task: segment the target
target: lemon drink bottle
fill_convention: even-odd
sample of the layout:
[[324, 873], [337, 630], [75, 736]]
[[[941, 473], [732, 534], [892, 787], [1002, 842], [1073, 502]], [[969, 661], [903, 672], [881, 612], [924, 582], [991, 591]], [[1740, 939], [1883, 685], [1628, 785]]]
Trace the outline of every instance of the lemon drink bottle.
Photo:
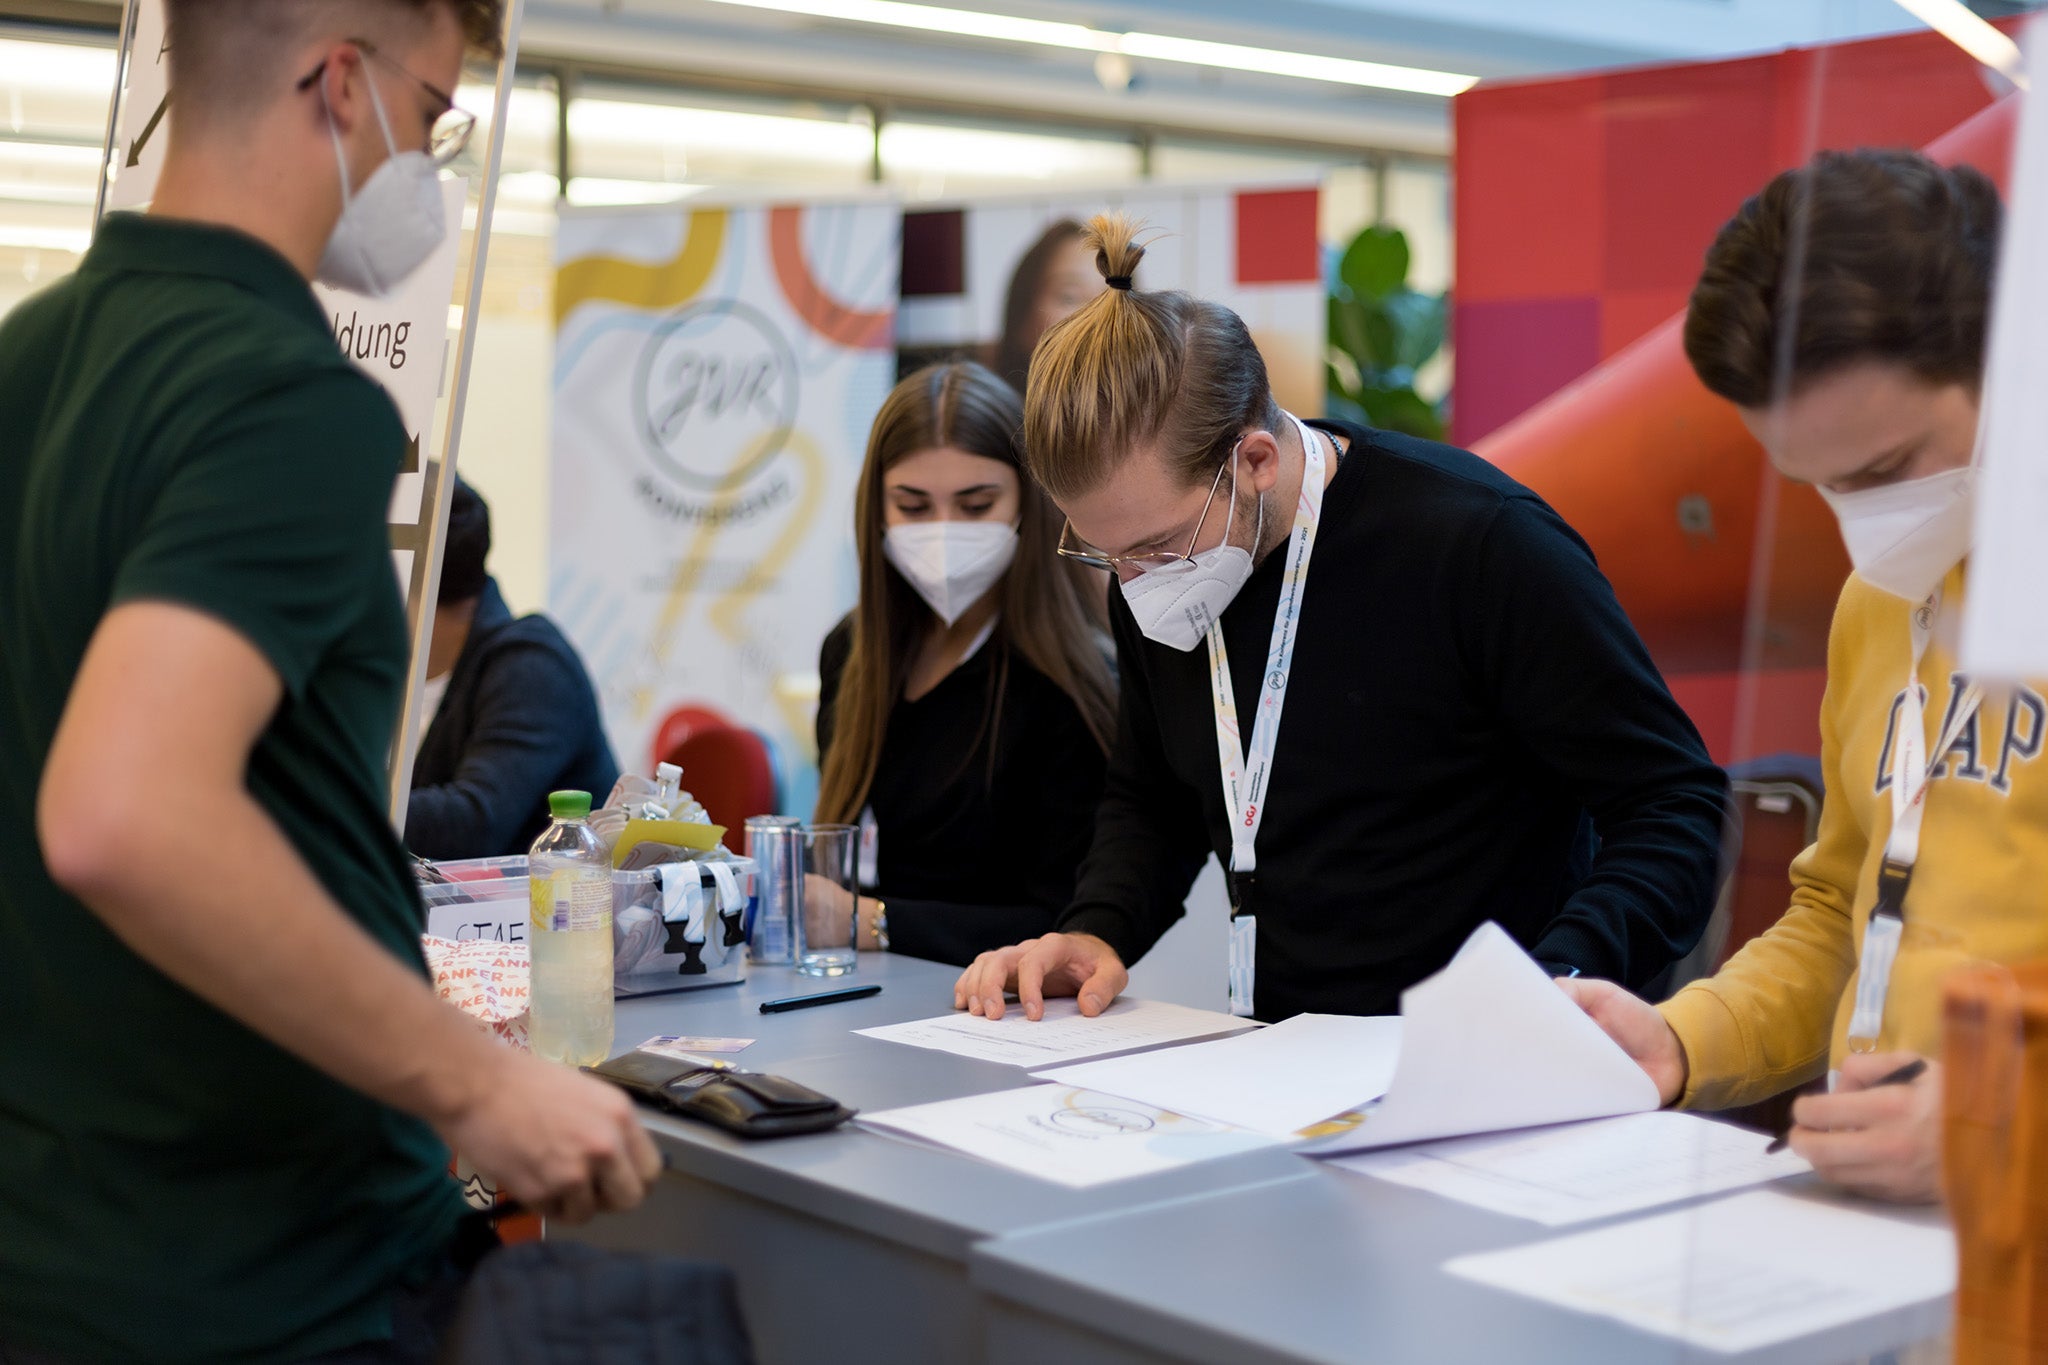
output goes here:
[[529, 938], [531, 958], [530, 1041], [536, 1054], [578, 1067], [603, 1062], [610, 1054], [613, 1038], [612, 865], [604, 845], [586, 823], [592, 800], [587, 792], [564, 791], [549, 795], [552, 822], [531, 847], [528, 859], [531, 900]]

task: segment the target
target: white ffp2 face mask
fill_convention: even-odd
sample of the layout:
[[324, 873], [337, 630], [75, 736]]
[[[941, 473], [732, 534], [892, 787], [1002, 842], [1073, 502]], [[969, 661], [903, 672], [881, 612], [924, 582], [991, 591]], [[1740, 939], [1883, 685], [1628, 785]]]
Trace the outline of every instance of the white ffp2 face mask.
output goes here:
[[1017, 528], [1007, 523], [945, 521], [903, 524], [887, 529], [883, 546], [885, 557], [948, 627], [1000, 580], [1014, 559], [1018, 543]]
[[[1151, 640], [1184, 652], [1194, 649], [1251, 576], [1254, 566], [1251, 550], [1231, 542], [1237, 491], [1237, 468], [1233, 451], [1230, 504], [1223, 543], [1188, 558], [1145, 570], [1122, 586], [1122, 595], [1142, 633]], [[1263, 536], [1264, 492], [1259, 495], [1254, 544]]]
[[[330, 109], [327, 114], [341, 183], [343, 211], [327, 244], [315, 275], [321, 283], [372, 297], [388, 297], [431, 256], [445, 238], [446, 217], [438, 166], [425, 151], [399, 152], [375, 84], [365, 74], [371, 102], [391, 154], [357, 191], [351, 193], [346, 155]], [[327, 101], [324, 80], [321, 87], [323, 105]]]
[[1818, 490], [1836, 514], [1846, 548], [1858, 575], [1879, 589], [1914, 602], [1924, 600], [1971, 549], [1977, 467], [1967, 466], [1922, 478], [1848, 493]]

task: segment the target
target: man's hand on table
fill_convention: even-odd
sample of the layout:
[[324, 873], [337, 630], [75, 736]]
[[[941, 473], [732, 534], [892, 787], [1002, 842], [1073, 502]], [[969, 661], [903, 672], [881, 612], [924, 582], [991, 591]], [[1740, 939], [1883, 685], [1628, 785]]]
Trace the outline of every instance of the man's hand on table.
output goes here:
[[508, 1048], [500, 1048], [487, 1075], [479, 1076], [468, 1100], [433, 1122], [441, 1137], [479, 1170], [491, 1175], [510, 1196], [547, 1217], [571, 1224], [583, 1223], [600, 1211], [623, 1211], [639, 1204], [663, 1164], [626, 1093], [565, 1066]]
[[1129, 975], [1117, 952], [1104, 940], [1086, 933], [1050, 933], [1029, 942], [981, 954], [963, 973], [956, 987], [954, 1006], [991, 1019], [1000, 1019], [1006, 1011], [1005, 992], [1014, 991], [1028, 1020], [1042, 1019], [1046, 996], [1077, 996], [1080, 1012], [1089, 1018], [1101, 1014], [1128, 985]]

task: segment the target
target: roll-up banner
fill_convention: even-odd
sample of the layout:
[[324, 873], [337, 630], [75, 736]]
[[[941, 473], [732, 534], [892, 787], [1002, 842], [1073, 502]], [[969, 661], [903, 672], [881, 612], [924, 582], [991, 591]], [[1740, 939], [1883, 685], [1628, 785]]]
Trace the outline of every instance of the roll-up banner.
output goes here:
[[549, 603], [590, 666], [607, 729], [622, 766], [645, 772], [702, 729], [750, 729], [764, 740], [777, 771], [783, 809], [806, 815], [818, 645], [855, 598], [852, 498], [870, 421], [893, 382], [901, 210], [892, 202], [856, 200], [563, 210], [558, 233]]

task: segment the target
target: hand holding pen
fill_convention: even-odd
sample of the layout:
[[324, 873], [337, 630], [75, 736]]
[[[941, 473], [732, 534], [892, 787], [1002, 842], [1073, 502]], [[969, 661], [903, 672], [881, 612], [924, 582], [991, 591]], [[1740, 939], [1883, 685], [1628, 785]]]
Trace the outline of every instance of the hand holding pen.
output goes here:
[[1832, 1093], [1803, 1096], [1793, 1106], [1793, 1126], [1780, 1140], [1810, 1162], [1821, 1176], [1852, 1191], [1897, 1202], [1933, 1202], [1939, 1198], [1941, 1079], [1939, 1065], [1905, 1052], [1854, 1054], [1844, 1060], [1837, 1088]]

